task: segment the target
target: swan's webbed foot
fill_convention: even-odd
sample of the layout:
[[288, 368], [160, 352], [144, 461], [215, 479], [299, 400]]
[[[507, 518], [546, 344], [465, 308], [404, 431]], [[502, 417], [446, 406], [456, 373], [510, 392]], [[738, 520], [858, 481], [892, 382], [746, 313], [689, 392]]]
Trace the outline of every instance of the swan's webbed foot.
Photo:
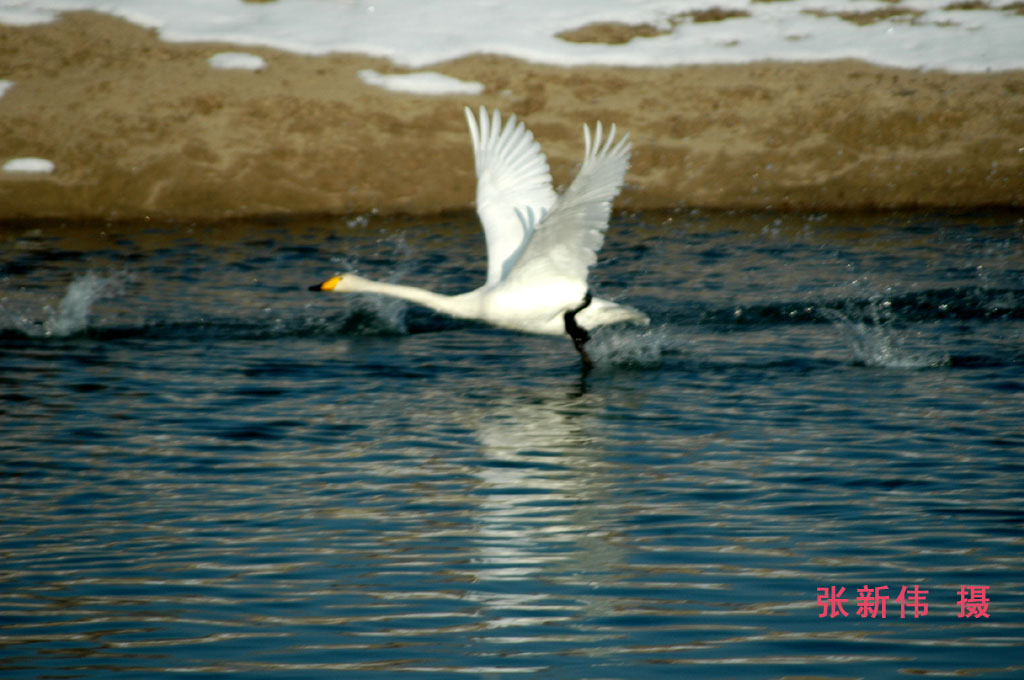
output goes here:
[[580, 355], [584, 369], [589, 369], [594, 365], [585, 349], [585, 344], [590, 338], [588, 331], [576, 323], [575, 315], [590, 305], [592, 301], [592, 295], [588, 290], [580, 307], [565, 312], [563, 316], [564, 320], [565, 329], [572, 340], [576, 349]]

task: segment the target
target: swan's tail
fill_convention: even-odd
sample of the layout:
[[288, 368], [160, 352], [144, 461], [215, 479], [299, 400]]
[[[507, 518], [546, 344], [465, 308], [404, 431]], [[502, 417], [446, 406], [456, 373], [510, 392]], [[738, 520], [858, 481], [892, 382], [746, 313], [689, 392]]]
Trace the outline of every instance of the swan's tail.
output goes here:
[[649, 325], [650, 319], [645, 313], [635, 308], [600, 298], [593, 298], [592, 303], [577, 314], [576, 318], [579, 324], [585, 328], [592, 329], [598, 326], [611, 324], [628, 322], [643, 325]]

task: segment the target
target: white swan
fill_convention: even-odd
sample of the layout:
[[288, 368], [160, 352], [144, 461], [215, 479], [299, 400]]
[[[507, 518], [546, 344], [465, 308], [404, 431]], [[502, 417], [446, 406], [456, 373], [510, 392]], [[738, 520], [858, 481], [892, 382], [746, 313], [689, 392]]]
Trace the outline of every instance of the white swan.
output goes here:
[[468, 107], [465, 111], [473, 144], [477, 182], [476, 205], [487, 243], [488, 264], [486, 284], [476, 290], [451, 296], [409, 286], [367, 280], [350, 273], [334, 276], [310, 290], [374, 293], [401, 298], [458, 318], [481, 320], [500, 327], [530, 333], [571, 335], [586, 364], [590, 362], [582, 348], [589, 337], [589, 330], [601, 325], [623, 322], [649, 323], [648, 317], [639, 310], [589, 295], [587, 273], [602, 245], [613, 198], [619, 193], [628, 164], [631, 146], [627, 134], [616, 141], [614, 123], [606, 139], [599, 121], [593, 136], [584, 124], [585, 155], [577, 176], [562, 195], [554, 194], [547, 160], [530, 131], [511, 114], [503, 127], [498, 110], [491, 115], [481, 106], [478, 122]]

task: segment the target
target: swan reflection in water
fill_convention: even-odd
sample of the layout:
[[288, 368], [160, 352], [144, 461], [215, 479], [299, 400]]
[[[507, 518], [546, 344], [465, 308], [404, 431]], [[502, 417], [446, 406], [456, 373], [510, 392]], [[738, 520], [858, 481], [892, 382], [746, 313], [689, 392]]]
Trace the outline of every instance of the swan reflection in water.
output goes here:
[[[514, 396], [508, 395], [475, 417], [475, 435], [481, 446], [481, 462], [472, 473], [479, 480], [473, 492], [477, 500], [471, 558], [460, 571], [474, 585], [465, 592], [465, 599], [477, 602], [487, 630], [540, 624], [598, 614], [608, 600], [593, 595], [595, 589], [608, 583], [613, 574], [621, 573], [625, 551], [616, 541], [613, 516], [620, 507], [613, 497], [613, 471], [600, 447], [599, 418], [594, 414], [605, 411], [599, 397], [593, 395], [544, 397], [526, 392]], [[539, 593], [538, 583], [548, 590]], [[535, 631], [528, 637], [536, 642]]]

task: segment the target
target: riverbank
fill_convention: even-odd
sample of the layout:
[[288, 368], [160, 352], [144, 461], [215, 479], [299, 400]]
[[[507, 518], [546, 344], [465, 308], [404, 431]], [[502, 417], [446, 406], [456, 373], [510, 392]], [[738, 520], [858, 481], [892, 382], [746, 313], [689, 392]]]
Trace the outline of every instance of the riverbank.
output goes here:
[[[462, 106], [489, 106], [522, 116], [547, 152], [557, 186], [569, 180], [582, 153], [582, 122], [614, 122], [631, 133], [636, 148], [619, 207], [634, 209], [686, 207], [755, 209], [840, 210], [923, 207], [958, 208], [1024, 206], [1024, 71], [967, 74], [883, 68], [861, 62], [779, 63], [664, 68], [556, 67], [483, 54], [436, 65], [431, 70], [485, 86], [481, 95], [426, 96], [391, 92], [363, 83], [358, 71], [401, 72], [386, 60], [358, 55], [303, 56], [264, 48], [162, 42], [154, 32], [106, 15], [80, 11], [39, 26], [0, 26], [0, 77], [14, 82], [0, 99], [0, 165], [13, 158], [38, 157], [53, 162], [52, 173], [0, 172], [0, 219], [41, 217], [127, 219], [149, 216], [215, 219], [250, 215], [358, 213], [365, 212], [422, 214], [469, 208], [474, 192], [473, 164]], [[220, 52], [240, 49], [263, 58], [267, 67], [255, 71], [211, 68], [208, 58]]]

